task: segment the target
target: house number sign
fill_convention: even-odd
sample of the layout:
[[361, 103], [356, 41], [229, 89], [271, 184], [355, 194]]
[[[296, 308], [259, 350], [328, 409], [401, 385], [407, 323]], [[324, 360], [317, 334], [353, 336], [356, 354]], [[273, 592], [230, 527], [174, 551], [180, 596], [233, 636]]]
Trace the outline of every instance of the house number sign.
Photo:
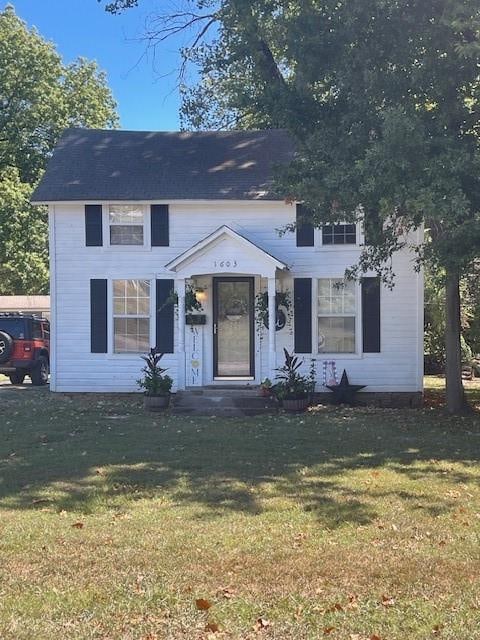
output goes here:
[[236, 268], [237, 266], [237, 261], [234, 259], [221, 259], [219, 260], [215, 260], [214, 263], [214, 267], [217, 268]]

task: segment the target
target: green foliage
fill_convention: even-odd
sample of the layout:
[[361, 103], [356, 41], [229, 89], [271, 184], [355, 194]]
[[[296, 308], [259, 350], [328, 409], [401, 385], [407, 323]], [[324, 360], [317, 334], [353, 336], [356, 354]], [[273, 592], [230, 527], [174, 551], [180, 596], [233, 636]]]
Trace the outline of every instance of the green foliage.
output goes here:
[[0, 286], [2, 294], [14, 293], [33, 292], [40, 294], [48, 293], [48, 243], [47, 215], [44, 207], [40, 209], [30, 205], [31, 185], [21, 182], [18, 170], [14, 168], [4, 170], [0, 180], [0, 226], [2, 237], [0, 244]]
[[12, 6], [7, 6], [0, 14], [0, 224], [2, 236], [0, 247], [1, 294], [43, 293], [48, 291], [47, 213], [44, 208], [34, 208], [29, 203], [30, 195], [41, 176], [48, 158], [64, 128], [68, 126], [107, 127], [117, 126], [116, 104], [108, 87], [104, 73], [98, 70], [96, 63], [81, 58], [69, 65], [64, 65], [53, 44], [47, 41], [34, 29], [30, 29], [16, 15]]
[[[433, 269], [426, 267], [425, 272], [425, 347], [426, 365], [434, 370], [443, 370], [445, 363], [445, 343], [444, 339], [445, 327], [444, 301], [445, 297], [445, 275], [442, 269]], [[461, 324], [462, 328], [461, 343], [462, 362], [467, 363], [472, 360], [472, 356], [480, 352], [480, 287], [478, 287], [479, 265], [474, 264], [471, 271], [465, 274], [460, 284], [460, 290], [462, 302]]]
[[307, 397], [313, 392], [311, 376], [307, 377], [298, 372], [304, 361], [292, 353], [291, 354], [284, 348], [285, 361], [283, 366], [278, 368], [276, 379], [280, 381], [274, 385], [274, 394], [281, 400], [290, 400], [299, 399]]
[[153, 347], [148, 354], [140, 357], [147, 363], [142, 369], [143, 377], [137, 381], [139, 388], [144, 389], [146, 395], [153, 396], [165, 395], [170, 393], [173, 383], [172, 378], [164, 373], [168, 370], [160, 366], [160, 361], [164, 354], [158, 353]]
[[[480, 9], [477, 0], [406, 0], [354, 0], [344, 3], [331, 0], [294, 3], [289, 0], [187, 0], [177, 13], [167, 6], [158, 8], [156, 39], [167, 38], [171, 30], [198, 29], [182, 52], [186, 63], [197, 67], [196, 84], [183, 88], [183, 124], [199, 128], [234, 126], [246, 128], [276, 126], [285, 127], [296, 137], [300, 151], [295, 162], [277, 175], [278, 193], [307, 203], [318, 225], [363, 217], [369, 242], [357, 264], [349, 271], [354, 277], [374, 268], [390, 284], [394, 278], [390, 257], [398, 248], [414, 244], [409, 233], [425, 223], [430, 229], [429, 240], [415, 255], [435, 265], [466, 271], [480, 248], [480, 158], [478, 130], [480, 31]], [[138, 3], [131, 0], [119, 0], [109, 4], [110, 11], [120, 11]], [[208, 30], [212, 22], [215, 29], [213, 37]]]
[[[306, 0], [300, 3], [289, 0], [187, 0], [184, 25], [189, 25], [187, 14], [197, 13], [196, 24], [204, 25], [184, 52], [185, 60], [197, 64], [199, 83], [184, 92], [184, 115], [187, 123], [199, 127], [217, 118], [220, 126], [283, 126], [297, 138], [298, 154], [292, 165], [278, 172], [276, 189], [284, 198], [304, 202], [312, 212], [314, 225], [355, 220], [360, 213], [364, 221], [367, 243], [357, 263], [346, 272], [352, 278], [374, 269], [390, 287], [394, 281], [392, 256], [399, 248], [410, 247], [417, 261], [447, 272], [449, 298], [445, 307], [453, 330], [446, 332], [448, 410], [458, 411], [462, 402], [459, 361], [460, 339], [458, 328], [458, 279], [469, 271], [480, 254], [480, 154], [478, 116], [480, 101], [480, 6], [477, 0], [348, 0]], [[166, 6], [160, 10], [158, 38], [168, 37], [172, 14]], [[418, 248], [416, 231], [423, 225], [429, 229], [426, 242]], [[211, 19], [216, 26], [215, 38], [204, 37]]]

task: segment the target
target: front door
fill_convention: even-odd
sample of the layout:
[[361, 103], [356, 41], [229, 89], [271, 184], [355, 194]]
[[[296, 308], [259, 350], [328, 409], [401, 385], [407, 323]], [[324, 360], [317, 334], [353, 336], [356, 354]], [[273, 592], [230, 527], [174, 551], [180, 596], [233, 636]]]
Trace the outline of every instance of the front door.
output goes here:
[[214, 316], [213, 320], [214, 344], [214, 378], [218, 380], [254, 379], [254, 278], [248, 277], [215, 277], [213, 281], [213, 308]]

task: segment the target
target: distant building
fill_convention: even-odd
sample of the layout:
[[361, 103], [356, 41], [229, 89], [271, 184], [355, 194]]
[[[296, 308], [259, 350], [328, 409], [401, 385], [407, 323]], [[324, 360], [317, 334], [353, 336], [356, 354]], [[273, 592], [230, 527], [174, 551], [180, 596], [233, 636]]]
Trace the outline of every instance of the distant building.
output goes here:
[[14, 295], [12, 296], [0, 296], [0, 313], [11, 312], [19, 312], [35, 314], [50, 319], [50, 296], [46, 295]]

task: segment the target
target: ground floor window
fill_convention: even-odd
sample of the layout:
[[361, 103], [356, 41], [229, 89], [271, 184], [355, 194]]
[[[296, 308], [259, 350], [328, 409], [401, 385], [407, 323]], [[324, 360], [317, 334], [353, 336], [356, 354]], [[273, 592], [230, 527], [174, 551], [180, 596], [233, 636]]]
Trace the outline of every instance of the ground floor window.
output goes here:
[[113, 314], [114, 336], [114, 353], [143, 353], [148, 351], [150, 347], [150, 280], [113, 280]]
[[354, 282], [338, 278], [326, 278], [318, 280], [317, 314], [318, 318], [318, 353], [354, 353], [356, 349], [355, 339], [356, 331], [356, 291]]

